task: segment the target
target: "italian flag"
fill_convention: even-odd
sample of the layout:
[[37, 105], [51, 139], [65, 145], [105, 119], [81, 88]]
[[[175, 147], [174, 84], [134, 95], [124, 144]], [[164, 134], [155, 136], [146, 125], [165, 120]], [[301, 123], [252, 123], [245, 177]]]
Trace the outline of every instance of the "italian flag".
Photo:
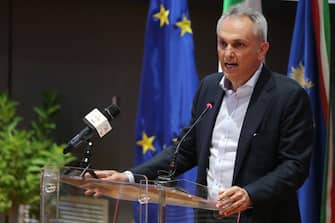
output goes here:
[[335, 223], [335, 217], [332, 210], [335, 210], [335, 194], [334, 151], [333, 133], [334, 129], [333, 123], [334, 117], [333, 105], [334, 87], [334, 79], [330, 74], [330, 30], [329, 7], [327, 0], [312, 0], [312, 13], [315, 36], [317, 54], [318, 58], [318, 68], [321, 86], [324, 85], [321, 89], [323, 110], [328, 116], [327, 124], [328, 128], [327, 137], [327, 144], [325, 156], [324, 178], [321, 213], [321, 223]]
[[262, 9], [261, 0], [224, 0], [223, 3], [223, 12], [224, 12], [230, 8], [233, 5], [240, 3], [246, 6], [247, 7], [252, 8], [257, 11], [262, 12]]

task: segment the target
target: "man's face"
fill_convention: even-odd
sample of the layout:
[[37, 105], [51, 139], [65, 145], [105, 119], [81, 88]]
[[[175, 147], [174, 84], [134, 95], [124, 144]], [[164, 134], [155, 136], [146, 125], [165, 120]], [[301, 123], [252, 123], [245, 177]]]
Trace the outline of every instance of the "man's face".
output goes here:
[[222, 21], [219, 27], [217, 35], [218, 41], [217, 49], [220, 62], [223, 71], [226, 76], [232, 83], [235, 89], [247, 82], [257, 69], [264, 58], [269, 46], [268, 42], [262, 42], [255, 32], [254, 24], [248, 17], [244, 16], [241, 17], [231, 16]]

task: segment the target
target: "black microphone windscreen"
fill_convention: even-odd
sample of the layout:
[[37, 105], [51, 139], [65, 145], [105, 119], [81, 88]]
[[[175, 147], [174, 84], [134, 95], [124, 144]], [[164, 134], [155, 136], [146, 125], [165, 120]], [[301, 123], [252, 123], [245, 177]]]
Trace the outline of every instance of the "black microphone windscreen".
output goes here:
[[107, 118], [110, 120], [114, 119], [115, 118], [119, 115], [120, 111], [119, 105], [118, 107], [116, 104], [112, 104], [110, 105], [106, 108], [104, 110], [108, 116]]

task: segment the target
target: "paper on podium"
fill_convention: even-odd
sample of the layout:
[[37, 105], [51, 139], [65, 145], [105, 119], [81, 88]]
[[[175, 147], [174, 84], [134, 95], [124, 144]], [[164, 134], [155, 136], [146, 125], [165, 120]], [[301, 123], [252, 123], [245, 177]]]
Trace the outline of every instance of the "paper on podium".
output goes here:
[[164, 201], [166, 205], [174, 205], [188, 207], [211, 210], [218, 210], [215, 206], [216, 202], [179, 190], [174, 187], [170, 187], [154, 184], [150, 184], [128, 183], [122, 182], [101, 180], [92, 178], [86, 178], [75, 176], [68, 176], [64, 175], [60, 177], [60, 181], [67, 184], [84, 189], [93, 189], [99, 191], [102, 195], [116, 199], [123, 200], [136, 201], [147, 200], [148, 203], [159, 203], [163, 192], [164, 196]]

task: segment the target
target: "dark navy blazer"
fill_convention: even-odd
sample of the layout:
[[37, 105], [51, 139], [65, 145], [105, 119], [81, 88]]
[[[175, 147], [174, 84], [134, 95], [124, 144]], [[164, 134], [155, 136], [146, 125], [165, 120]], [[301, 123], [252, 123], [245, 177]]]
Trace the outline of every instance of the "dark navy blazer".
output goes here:
[[[240, 134], [236, 156], [233, 179], [233, 184], [244, 188], [248, 192], [254, 207], [242, 213], [241, 223], [301, 223], [297, 198], [297, 189], [301, 186], [308, 175], [310, 158], [313, 145], [313, 125], [312, 114], [308, 96], [303, 88], [297, 83], [284, 75], [272, 73], [264, 65], [250, 100]], [[224, 92], [219, 83], [223, 76], [220, 72], [206, 76], [201, 82], [193, 102], [191, 123], [200, 115], [208, 102], [214, 102], [214, 107], [204, 117], [182, 144], [177, 160], [177, 175], [197, 165], [198, 169], [197, 183], [207, 185], [206, 181], [212, 134], [216, 118], [224, 96]], [[168, 170], [172, 155], [175, 148], [173, 146], [162, 152], [146, 163], [131, 170], [135, 173], [147, 175], [149, 179], [156, 179], [158, 170]], [[185, 127], [181, 136], [187, 131]]]

